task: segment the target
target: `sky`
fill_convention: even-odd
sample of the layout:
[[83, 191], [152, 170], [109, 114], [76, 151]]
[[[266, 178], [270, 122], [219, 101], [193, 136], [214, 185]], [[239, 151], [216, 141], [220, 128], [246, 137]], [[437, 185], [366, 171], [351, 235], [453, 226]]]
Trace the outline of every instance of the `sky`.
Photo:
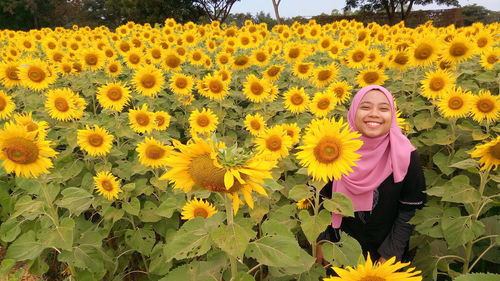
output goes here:
[[[337, 9], [341, 12], [345, 4], [345, 0], [282, 0], [279, 8], [280, 16], [283, 17], [289, 17], [300, 16], [309, 17], [321, 14], [322, 13], [330, 14], [333, 9]], [[231, 13], [248, 13], [255, 14], [261, 11], [268, 13], [274, 18], [274, 11], [272, 3], [272, 0], [240, 0], [234, 4]], [[476, 4], [480, 5], [490, 10], [496, 11], [500, 11], [500, 0], [458, 0], [461, 6]], [[411, 10], [424, 10], [439, 9], [454, 8], [451, 6], [441, 6], [432, 4], [434, 5], [418, 6], [415, 7]]]

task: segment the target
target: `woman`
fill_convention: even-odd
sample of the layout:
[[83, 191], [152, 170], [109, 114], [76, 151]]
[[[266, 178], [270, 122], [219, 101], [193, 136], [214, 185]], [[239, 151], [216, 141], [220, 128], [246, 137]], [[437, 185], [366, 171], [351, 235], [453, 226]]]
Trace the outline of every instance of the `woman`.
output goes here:
[[[332, 214], [332, 224], [320, 236], [318, 240], [329, 240], [336, 243], [339, 239], [339, 229], [345, 232], [354, 238], [360, 243], [365, 254], [369, 252], [372, 259], [382, 262], [394, 256], [399, 260], [405, 260], [408, 247], [408, 243], [413, 227], [407, 222], [415, 215], [415, 210], [423, 206], [425, 199], [425, 181], [418, 154], [406, 136], [403, 135], [396, 121], [396, 112], [392, 95], [388, 90], [381, 86], [373, 85], [362, 88], [354, 97], [348, 113], [348, 121], [351, 128], [359, 132], [364, 143], [358, 151], [361, 157], [352, 173], [337, 181], [327, 184], [322, 191], [323, 198], [331, 198], [332, 191], [344, 193], [352, 200], [355, 212], [355, 217], [343, 217], [338, 214]], [[317, 250], [317, 262], [324, 263], [320, 244]]]

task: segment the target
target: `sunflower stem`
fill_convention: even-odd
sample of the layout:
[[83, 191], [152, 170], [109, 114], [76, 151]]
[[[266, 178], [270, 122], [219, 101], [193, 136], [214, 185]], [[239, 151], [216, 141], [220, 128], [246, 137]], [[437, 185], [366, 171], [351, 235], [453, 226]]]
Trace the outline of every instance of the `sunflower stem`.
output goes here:
[[[227, 220], [227, 224], [228, 226], [234, 224], [234, 220], [232, 206], [230, 201], [228, 197], [226, 195], [224, 199], [224, 200], [226, 211]], [[228, 257], [230, 261], [231, 271], [231, 281], [236, 280], [237, 274], [237, 262], [235, 257], [226, 252], [226, 254]]]

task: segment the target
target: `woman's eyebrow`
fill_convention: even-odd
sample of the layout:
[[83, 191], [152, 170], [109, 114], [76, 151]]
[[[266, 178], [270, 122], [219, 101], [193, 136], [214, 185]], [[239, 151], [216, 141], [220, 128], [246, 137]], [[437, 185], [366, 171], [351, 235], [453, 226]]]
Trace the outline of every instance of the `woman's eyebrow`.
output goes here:
[[[367, 103], [368, 104], [373, 104], [373, 102], [368, 101], [364, 101], [360, 103], [360, 105], [363, 104]], [[390, 106], [390, 104], [386, 102], [382, 102], [377, 105], [386, 105]]]

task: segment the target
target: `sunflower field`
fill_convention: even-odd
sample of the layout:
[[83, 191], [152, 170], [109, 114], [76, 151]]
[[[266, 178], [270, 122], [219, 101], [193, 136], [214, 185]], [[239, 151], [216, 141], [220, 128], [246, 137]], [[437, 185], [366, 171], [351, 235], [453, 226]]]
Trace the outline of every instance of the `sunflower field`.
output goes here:
[[[336, 193], [334, 199], [321, 201], [319, 192], [326, 183], [350, 172], [361, 156], [355, 152], [363, 144], [345, 122], [351, 95], [365, 85], [381, 84], [394, 94], [398, 110], [398, 122], [420, 154], [426, 178], [428, 202], [410, 222], [416, 226], [409, 245], [414, 256], [406, 280], [498, 280], [500, 257], [500, 177], [497, 171], [500, 164], [499, 32], [500, 24], [434, 27], [431, 21], [412, 29], [401, 23], [391, 26], [344, 20], [323, 25], [312, 21], [272, 27], [247, 21], [241, 29], [216, 22], [200, 25], [167, 19], [163, 25], [153, 26], [130, 22], [115, 29], [81, 27], [32, 30], [28, 32], [0, 30], [0, 245], [7, 250], [0, 264], [0, 276], [6, 276], [20, 261], [43, 280], [241, 280], [319, 280], [330, 277], [331, 270], [315, 263], [316, 238], [331, 222], [331, 211], [352, 217], [354, 209], [348, 197]], [[365, 264], [358, 241], [344, 234], [339, 242], [323, 244], [324, 258], [349, 280], [356, 280], [356, 264]], [[368, 280], [393, 280], [388, 270]], [[368, 259], [365, 270], [372, 268]]]

